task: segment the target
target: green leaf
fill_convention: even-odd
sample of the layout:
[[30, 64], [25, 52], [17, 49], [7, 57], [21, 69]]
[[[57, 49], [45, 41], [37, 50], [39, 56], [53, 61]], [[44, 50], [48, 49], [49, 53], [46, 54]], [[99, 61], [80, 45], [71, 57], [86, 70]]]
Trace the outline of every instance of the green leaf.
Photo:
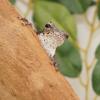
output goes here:
[[80, 0], [57, 0], [59, 1], [68, 8], [70, 12], [75, 13], [82, 13], [83, 11], [83, 9], [79, 1]]
[[93, 0], [58, 0], [67, 7], [71, 12], [76, 13], [84, 13], [87, 9], [92, 1]]
[[93, 1], [94, 0], [79, 0], [80, 3], [84, 11], [85, 12], [90, 5]]
[[[93, 1], [94, 0], [53, 0], [54, 1], [62, 4], [67, 7], [70, 12], [75, 13], [84, 13]], [[52, 1], [52, 0], [48, 0], [51, 1]]]
[[77, 35], [75, 22], [73, 17], [66, 8], [62, 5], [57, 3], [46, 1], [37, 1], [35, 4], [35, 10], [34, 17], [33, 18], [36, 24], [39, 29], [43, 29], [44, 26], [47, 22], [52, 21], [56, 26], [64, 31], [69, 32], [72, 38], [72, 39], [76, 40]]
[[8, 0], [13, 4], [17, 3], [16, 2], [16, 0]]
[[100, 43], [96, 50], [95, 54], [97, 59], [99, 59], [100, 61]]
[[61, 46], [57, 48], [55, 58], [56, 56], [56, 60], [58, 64], [59, 69], [63, 75], [64, 74], [66, 76], [72, 77], [76, 77], [79, 76], [80, 72], [81, 73], [82, 68], [82, 64], [80, 54], [78, 50], [78, 49], [75, 48], [72, 43], [66, 40], [64, 44]]
[[100, 60], [98, 60], [93, 71], [92, 78], [92, 86], [97, 95], [100, 95]]
[[100, 20], [100, 0], [98, 0], [97, 6], [98, 12], [98, 17]]
[[46, 1], [50, 1], [59, 3], [63, 5], [72, 13], [79, 13], [83, 12], [82, 6], [81, 6], [79, 1], [77, 0], [44, 0]]

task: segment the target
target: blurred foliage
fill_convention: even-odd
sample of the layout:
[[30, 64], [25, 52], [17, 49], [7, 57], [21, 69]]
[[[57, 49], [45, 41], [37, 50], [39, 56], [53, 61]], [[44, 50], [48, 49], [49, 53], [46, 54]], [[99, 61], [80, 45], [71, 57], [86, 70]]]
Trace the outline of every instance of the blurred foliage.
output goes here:
[[100, 0], [98, 0], [97, 6], [98, 10], [97, 8], [98, 12], [98, 17], [100, 20]]
[[16, 2], [16, 0], [8, 0], [13, 4], [17, 3]]
[[[47, 0], [49, 1], [53, 1], [59, 3], [63, 5], [72, 13], [79, 13], [83, 12], [83, 10], [81, 6], [79, 1], [77, 0]], [[73, 6], [73, 4], [74, 4], [74, 5]]]
[[95, 54], [97, 59], [100, 59], [100, 43], [96, 50]]
[[100, 95], [100, 60], [98, 60], [93, 71], [92, 78], [92, 84], [93, 88], [97, 95]]
[[75, 47], [71, 42], [66, 40], [64, 44], [62, 46], [58, 47], [56, 51], [56, 55], [54, 56], [56, 56], [56, 60], [58, 64], [58, 66], [61, 72], [66, 76], [73, 77], [77, 77], [80, 73], [82, 69], [81, 57], [78, 49], [76, 48]]
[[[71, 13], [84, 13], [90, 5], [91, 4], [93, 0], [52, 0], [54, 1], [55, 1], [62, 4], [67, 8], [68, 8]], [[48, 0], [50, 1], [52, 1], [50, 0]]]
[[93, 73], [92, 76], [92, 84], [93, 88], [97, 95], [100, 95], [100, 44], [99, 44], [96, 50], [95, 55], [97, 59], [97, 62], [95, 66], [94, 67]]

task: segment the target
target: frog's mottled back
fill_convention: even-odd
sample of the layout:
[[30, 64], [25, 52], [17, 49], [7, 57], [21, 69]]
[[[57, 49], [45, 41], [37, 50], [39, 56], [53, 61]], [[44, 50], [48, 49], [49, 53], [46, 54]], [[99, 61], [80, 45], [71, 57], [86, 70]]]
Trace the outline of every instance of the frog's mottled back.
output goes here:
[[53, 57], [55, 54], [56, 48], [64, 43], [65, 39], [68, 38], [68, 34], [58, 29], [53, 23], [50, 22], [46, 24], [42, 33], [39, 34], [39, 38], [41, 41], [43, 46], [46, 50], [50, 57]]

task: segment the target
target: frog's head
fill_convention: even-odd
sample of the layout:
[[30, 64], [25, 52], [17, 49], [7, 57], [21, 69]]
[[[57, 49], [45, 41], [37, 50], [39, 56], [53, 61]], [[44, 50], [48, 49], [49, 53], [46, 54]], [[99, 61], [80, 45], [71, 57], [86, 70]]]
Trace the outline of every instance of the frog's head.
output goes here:
[[63, 44], [66, 38], [67, 40], [68, 36], [68, 33], [64, 32], [60, 30], [51, 22], [50, 22], [46, 24], [43, 32], [45, 35], [50, 36], [55, 38], [55, 40], [57, 40], [59, 45]]

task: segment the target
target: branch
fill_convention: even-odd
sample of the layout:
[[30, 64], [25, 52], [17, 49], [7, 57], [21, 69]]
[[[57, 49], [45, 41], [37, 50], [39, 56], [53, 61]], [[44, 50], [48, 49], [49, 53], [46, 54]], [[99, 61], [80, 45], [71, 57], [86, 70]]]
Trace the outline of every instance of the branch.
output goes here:
[[50, 60], [45, 52], [45, 51], [41, 46], [37, 36], [35, 32], [30, 25], [23, 25], [23, 21], [17, 18], [21, 16], [16, 12], [16, 11], [14, 7], [6, 0], [0, 0], [0, 100], [79, 100], [78, 98], [68, 83], [60, 73], [55, 71], [55, 69]]

